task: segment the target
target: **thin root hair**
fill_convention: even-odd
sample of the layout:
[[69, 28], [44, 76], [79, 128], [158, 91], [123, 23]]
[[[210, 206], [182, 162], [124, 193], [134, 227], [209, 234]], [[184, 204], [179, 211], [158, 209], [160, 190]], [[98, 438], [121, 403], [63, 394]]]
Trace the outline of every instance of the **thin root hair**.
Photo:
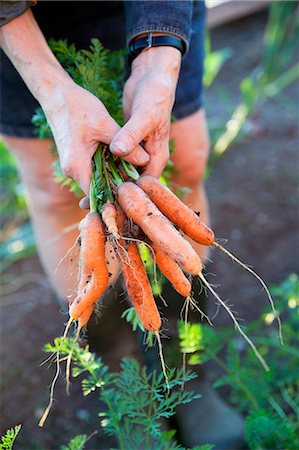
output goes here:
[[210, 326], [213, 326], [213, 324], [210, 319], [198, 305], [195, 299], [191, 296], [187, 298], [190, 300], [191, 306], [192, 307], [196, 309], [201, 315], [201, 320], [203, 321], [204, 317], [206, 319]]
[[163, 353], [163, 348], [160, 336], [158, 331], [155, 331], [154, 333], [156, 337], [158, 346], [158, 349], [160, 360], [161, 365], [164, 376], [167, 389], [167, 394], [171, 393], [170, 392], [170, 389], [169, 382], [166, 370], [166, 369], [170, 370], [169, 369], [166, 365]]
[[51, 239], [50, 240], [47, 244], [47, 246], [54, 244], [56, 242], [66, 234], [78, 228], [79, 222], [78, 222], [64, 228], [59, 234], [55, 236]]
[[284, 343], [282, 333], [282, 325], [281, 320], [279, 314], [276, 309], [275, 306], [273, 299], [269, 290], [265, 283], [259, 275], [250, 267], [241, 261], [225, 248], [217, 243], [216, 242], [213, 244], [228, 256], [235, 262], [253, 275], [260, 283], [264, 289], [266, 293], [272, 309], [273, 313], [275, 316], [277, 320], [278, 324], [278, 330], [279, 338], [282, 346]]
[[235, 327], [247, 342], [250, 346], [254, 352], [256, 356], [262, 365], [265, 370], [266, 371], [270, 371], [269, 367], [264, 359], [257, 349], [253, 342], [251, 340], [242, 329], [234, 315], [230, 309], [227, 305], [219, 296], [205, 278], [201, 273], [199, 276], [202, 281], [207, 287], [214, 296], [227, 312], [231, 318], [235, 326]]
[[54, 400], [54, 396], [55, 386], [60, 374], [60, 351], [61, 347], [63, 344], [73, 320], [74, 319], [70, 318], [67, 324], [59, 346], [56, 353], [56, 372], [50, 387], [50, 396], [48, 405], [45, 410], [38, 424], [39, 427], [43, 427], [46, 420], [52, 407]]
[[68, 257], [71, 252], [75, 247], [77, 244], [79, 240], [80, 235], [78, 235], [75, 240], [74, 244], [70, 247], [66, 253], [60, 260], [57, 265], [56, 270], [55, 268], [54, 274], [56, 274], [60, 266], [64, 260]]

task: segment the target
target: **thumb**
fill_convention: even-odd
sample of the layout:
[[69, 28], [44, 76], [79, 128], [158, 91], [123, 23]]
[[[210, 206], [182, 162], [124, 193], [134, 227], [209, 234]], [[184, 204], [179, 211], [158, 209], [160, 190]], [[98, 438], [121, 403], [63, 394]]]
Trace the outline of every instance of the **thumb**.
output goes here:
[[[132, 117], [128, 121], [114, 136], [110, 144], [110, 149], [112, 153], [120, 157], [124, 157], [130, 154], [138, 145], [149, 133], [148, 124], [144, 118], [144, 114], [139, 113], [136, 111]], [[140, 157], [142, 156], [148, 160], [148, 156], [147, 152], [140, 147], [139, 156]]]

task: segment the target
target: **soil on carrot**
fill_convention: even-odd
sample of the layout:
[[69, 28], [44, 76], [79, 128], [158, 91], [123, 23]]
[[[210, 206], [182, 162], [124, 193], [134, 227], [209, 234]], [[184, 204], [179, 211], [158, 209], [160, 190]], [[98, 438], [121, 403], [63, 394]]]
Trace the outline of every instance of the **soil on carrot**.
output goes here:
[[[241, 143], [236, 143], [216, 165], [207, 183], [207, 189], [211, 207], [213, 226], [216, 236], [228, 239], [227, 248], [248, 264], [252, 265], [268, 285], [281, 282], [290, 272], [298, 272], [298, 218], [297, 196], [298, 182], [298, 118], [294, 113], [298, 100], [298, 85], [292, 85], [280, 100], [269, 101], [258, 116], [251, 123], [251, 131]], [[36, 257], [16, 263], [9, 271], [19, 281], [33, 280], [31, 284], [24, 284], [23, 288], [1, 299], [1, 433], [7, 428], [21, 423], [23, 428], [15, 448], [22, 450], [38, 449], [54, 450], [80, 432], [90, 434], [95, 430], [99, 430], [86, 447], [90, 449], [107, 449], [117, 444], [101, 432], [97, 415], [99, 408], [97, 393], [83, 399], [79, 380], [73, 380], [70, 397], [66, 395], [62, 376], [57, 385], [54, 406], [44, 429], [37, 428], [38, 421], [48, 400], [48, 389], [56, 368], [38, 365], [48, 356], [42, 352], [41, 346], [62, 333], [67, 317], [60, 309]], [[215, 49], [229, 46], [233, 51], [233, 56], [222, 71], [213, 86], [206, 94], [207, 116], [223, 122], [229, 117], [228, 113], [239, 100], [239, 82], [259, 63], [262, 35], [267, 16], [262, 13], [212, 31], [212, 42]], [[218, 292], [224, 300], [229, 299], [241, 317], [249, 321], [257, 317], [266, 304], [266, 296], [259, 284], [254, 278], [216, 249], [211, 254], [212, 263], [208, 265], [208, 271], [217, 276], [209, 281], [219, 285]], [[120, 316], [126, 305], [123, 298], [118, 299], [112, 290], [111, 298], [106, 299], [99, 322], [99, 344], [104, 361], [114, 370], [122, 356], [139, 357], [135, 336]], [[232, 326], [230, 320], [221, 309], [214, 324]], [[209, 298], [210, 312], [212, 316], [215, 308], [213, 299]]]

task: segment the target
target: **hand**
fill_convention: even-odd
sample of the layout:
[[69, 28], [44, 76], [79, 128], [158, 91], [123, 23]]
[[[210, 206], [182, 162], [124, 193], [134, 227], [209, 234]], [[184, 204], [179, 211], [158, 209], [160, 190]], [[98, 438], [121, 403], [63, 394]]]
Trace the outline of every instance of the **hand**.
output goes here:
[[169, 157], [169, 134], [171, 113], [175, 96], [175, 91], [179, 73], [181, 58], [180, 50], [170, 47], [154, 47], [141, 52], [132, 64], [132, 72], [124, 87], [123, 102], [124, 114], [127, 122], [114, 136], [110, 145], [111, 152], [121, 157], [130, 154], [137, 144], [143, 141], [144, 147], [150, 158], [148, 164], [146, 164], [144, 172], [153, 176], [159, 177], [162, 172]]
[[[59, 85], [50, 100], [44, 104], [44, 109], [55, 140], [60, 159], [62, 169], [65, 175], [76, 180], [86, 195], [89, 195], [89, 189], [91, 174], [91, 160], [100, 142], [109, 144], [115, 134], [120, 128], [118, 124], [112, 118], [107, 111], [102, 102], [86, 90], [71, 81], [64, 84]], [[138, 144], [125, 159], [135, 165], [143, 165], [147, 163], [149, 159], [148, 155]]]
[[[1, 46], [20, 74], [33, 95], [43, 108], [54, 136], [64, 173], [77, 181], [85, 193], [88, 196], [91, 173], [91, 159], [100, 142], [110, 144], [113, 136], [120, 128], [110, 116], [101, 101], [84, 89], [75, 84], [59, 63], [51, 51], [31, 11], [28, 10], [20, 16], [9, 22], [0, 28], [0, 42]], [[149, 161], [149, 155], [137, 144], [125, 159], [135, 165], [143, 165]]]

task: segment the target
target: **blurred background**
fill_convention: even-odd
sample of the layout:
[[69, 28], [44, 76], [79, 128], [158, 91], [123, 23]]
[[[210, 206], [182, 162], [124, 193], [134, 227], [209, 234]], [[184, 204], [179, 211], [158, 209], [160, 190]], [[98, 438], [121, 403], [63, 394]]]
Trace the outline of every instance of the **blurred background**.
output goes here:
[[[299, 177], [299, 113], [298, 12], [297, 1], [207, 1], [209, 8], [204, 82], [206, 90], [205, 101], [211, 140], [211, 156], [206, 177], [208, 197], [210, 201], [213, 227], [217, 236], [227, 240], [227, 248], [256, 270], [272, 289], [284, 322], [287, 345], [285, 351], [275, 344], [277, 331], [272, 324], [275, 318], [268, 307], [265, 294], [253, 277], [216, 250], [212, 251], [209, 271], [216, 276], [211, 279], [223, 299], [228, 299], [253, 334], [259, 329], [255, 341], [277, 369], [271, 377], [265, 377], [235, 334], [229, 318], [221, 309], [214, 320], [217, 329], [213, 339], [230, 329], [231, 346], [219, 348], [219, 356], [207, 355], [203, 337], [201, 351], [210, 368], [212, 383], [227, 374], [231, 378], [218, 384], [220, 394], [254, 420], [254, 414], [263, 410], [269, 426], [279, 429], [277, 416], [284, 427], [276, 438], [276, 444], [249, 442], [250, 448], [296, 448], [279, 439], [298, 427], [298, 371], [298, 351], [294, 349], [298, 331], [299, 273], [298, 197]], [[37, 258], [34, 239], [26, 206], [26, 194], [19, 180], [14, 158], [0, 140], [1, 178], [0, 198], [1, 204], [0, 268], [1, 274], [1, 432], [18, 423], [23, 423], [22, 438], [16, 448], [24, 449], [57, 448], [79, 431], [91, 434], [97, 422], [97, 397], [82, 398], [79, 384], [74, 383], [71, 397], [66, 397], [63, 380], [58, 384], [56, 394], [57, 401], [45, 430], [38, 429], [36, 423], [47, 401], [48, 387], [54, 373], [45, 366], [38, 367], [45, 358], [41, 346], [62, 333], [64, 319]], [[103, 309], [103, 321], [109, 316], [112, 341], [102, 351], [112, 368], [118, 367], [119, 359], [125, 355], [138, 355], [135, 339], [128, 324], [120, 317], [126, 305], [117, 301]], [[240, 402], [244, 392], [234, 390], [234, 375], [243, 366], [249, 369], [239, 375], [253, 390], [252, 373], [260, 379], [267, 398], [254, 394], [257, 404], [254, 413], [249, 402]], [[100, 434], [102, 448], [110, 448], [111, 439]], [[217, 312], [217, 306], [209, 300], [211, 317]], [[203, 359], [193, 357], [193, 364], [201, 364]], [[239, 360], [232, 361], [232, 354], [238, 352]], [[221, 367], [216, 360], [220, 356], [224, 362]]]

